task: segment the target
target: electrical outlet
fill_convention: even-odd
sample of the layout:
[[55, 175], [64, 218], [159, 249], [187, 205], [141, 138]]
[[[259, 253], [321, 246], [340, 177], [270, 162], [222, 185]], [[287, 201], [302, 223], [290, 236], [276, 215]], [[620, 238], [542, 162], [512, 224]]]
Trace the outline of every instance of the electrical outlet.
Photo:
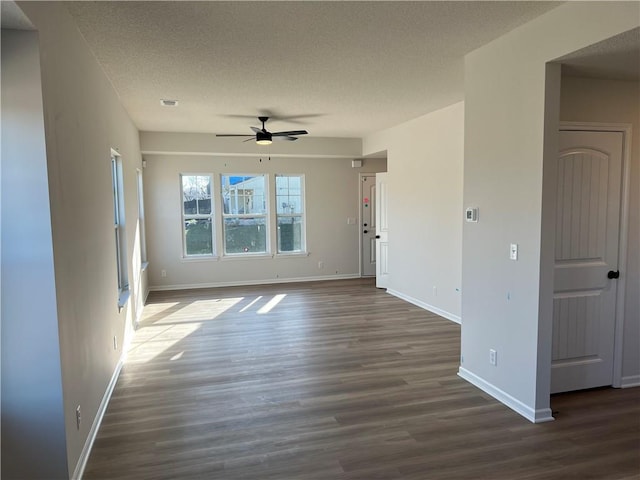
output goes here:
[[167, 274], [166, 270], [162, 269], [164, 270], [161, 270], [161, 277], [163, 277], [163, 278], [167, 276]]
[[494, 366], [497, 366], [497, 351], [493, 349], [490, 349], [489, 354], [489, 363]]
[[117, 336], [114, 335], [113, 340], [113, 346], [114, 350], [117, 350], [118, 347]]
[[323, 261], [319, 261], [318, 264], [318, 269], [323, 269], [324, 266], [324, 262]]
[[77, 429], [80, 430], [81, 422], [81, 407], [79, 404], [76, 409], [76, 417]]

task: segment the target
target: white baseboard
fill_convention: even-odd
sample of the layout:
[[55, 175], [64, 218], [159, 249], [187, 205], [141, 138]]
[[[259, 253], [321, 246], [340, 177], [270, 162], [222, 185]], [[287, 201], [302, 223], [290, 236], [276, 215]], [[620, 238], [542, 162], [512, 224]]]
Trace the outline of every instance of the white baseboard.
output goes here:
[[424, 302], [394, 290], [388, 288], [387, 292], [392, 295], [415, 305], [445, 318], [461, 325], [461, 320], [460, 316], [456, 315]]
[[528, 420], [533, 423], [542, 423], [554, 420], [551, 409], [547, 408], [535, 410], [490, 383], [479, 377], [463, 367], [459, 367], [458, 375], [467, 381], [490, 395]]
[[635, 376], [630, 376], [622, 377], [621, 386], [621, 388], [623, 388], [640, 387], [640, 375], [633, 375]]
[[74, 480], [81, 480], [94, 442], [96, 437], [118, 378], [124, 363], [124, 353], [123, 355], [117, 364], [99, 407], [79, 458], [71, 478]]
[[149, 287], [149, 291], [156, 291], [179, 290], [194, 289], [243, 286], [248, 285], [263, 285], [270, 284], [293, 283], [319, 281], [341, 280], [348, 279], [361, 278], [359, 274], [347, 274], [345, 275], [334, 275], [306, 277], [292, 278], [283, 278], [256, 280], [205, 283], [153, 286]]

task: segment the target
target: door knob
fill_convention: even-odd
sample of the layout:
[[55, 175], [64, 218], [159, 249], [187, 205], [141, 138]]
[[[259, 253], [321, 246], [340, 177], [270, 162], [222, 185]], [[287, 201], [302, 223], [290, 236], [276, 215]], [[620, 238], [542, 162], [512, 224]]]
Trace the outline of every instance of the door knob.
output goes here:
[[364, 234], [368, 233], [368, 230], [364, 230], [363, 233], [366, 233]]
[[376, 235], [375, 237], [376, 239], [380, 239], [380, 235]]
[[619, 278], [620, 274], [619, 270], [615, 271], [612, 270], [607, 273], [607, 277], [610, 279], [615, 279]]

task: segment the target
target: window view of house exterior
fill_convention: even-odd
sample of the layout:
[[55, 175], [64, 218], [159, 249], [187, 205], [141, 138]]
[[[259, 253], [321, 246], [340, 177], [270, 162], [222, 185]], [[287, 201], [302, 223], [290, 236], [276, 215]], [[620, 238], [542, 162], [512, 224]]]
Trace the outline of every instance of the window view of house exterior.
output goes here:
[[266, 183], [266, 175], [245, 176], [239, 175], [221, 175], [221, 183], [223, 207], [224, 254], [244, 254], [267, 253], [268, 249], [267, 244], [268, 235]]
[[212, 175], [191, 175], [183, 174], [182, 179], [182, 186], [184, 255], [189, 256], [212, 256], [214, 252], [214, 229], [212, 199]]
[[297, 252], [301, 252], [305, 250], [304, 206], [304, 178], [300, 175], [291, 176], [287, 175], [276, 175], [276, 199], [277, 221], [277, 241], [278, 253]]

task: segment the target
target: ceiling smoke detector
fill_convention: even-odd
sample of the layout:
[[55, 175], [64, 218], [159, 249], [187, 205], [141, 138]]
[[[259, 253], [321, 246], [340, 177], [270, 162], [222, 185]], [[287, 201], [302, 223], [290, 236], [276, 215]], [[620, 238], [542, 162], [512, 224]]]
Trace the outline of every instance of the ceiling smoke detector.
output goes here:
[[167, 107], [174, 107], [178, 106], [178, 102], [177, 100], [165, 99], [161, 99], [160, 102], [161, 105]]

